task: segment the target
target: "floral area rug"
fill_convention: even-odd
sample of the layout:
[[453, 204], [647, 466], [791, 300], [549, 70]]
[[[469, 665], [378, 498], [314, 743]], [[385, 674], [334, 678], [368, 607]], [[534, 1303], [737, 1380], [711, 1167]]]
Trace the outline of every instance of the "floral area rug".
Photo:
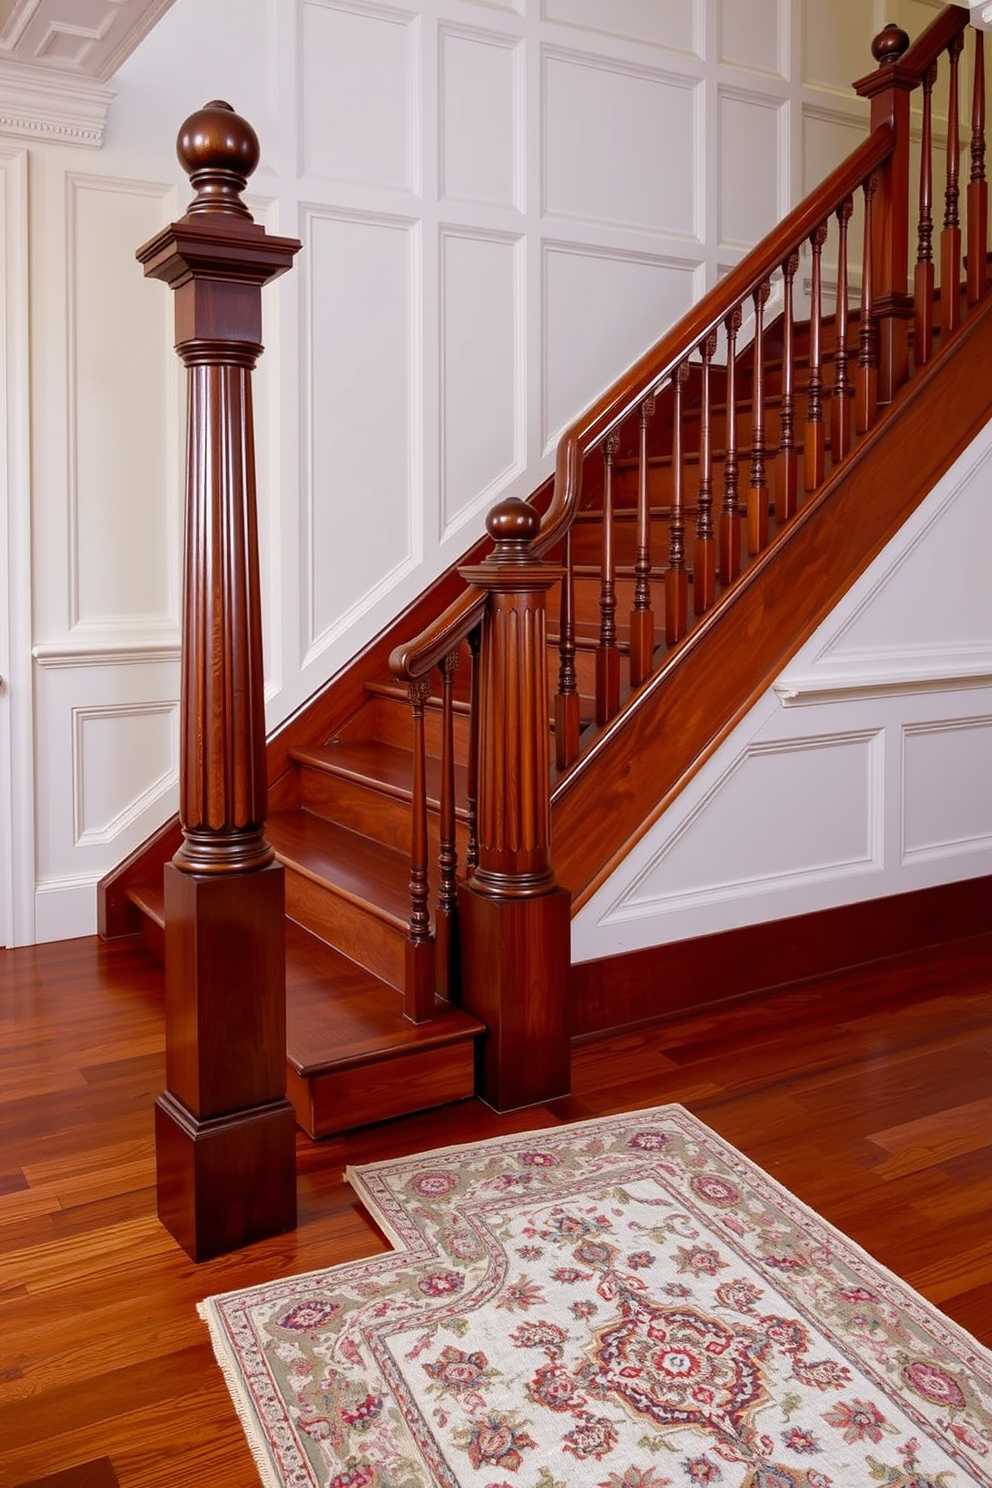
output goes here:
[[716, 1485], [725, 1488], [947, 1488], [992, 1484], [992, 1355], [682, 1108], [666, 1106], [349, 1169], [348, 1180], [397, 1249], [386, 1254], [208, 1299], [200, 1307], [265, 1484], [275, 1488], [653, 1488]]

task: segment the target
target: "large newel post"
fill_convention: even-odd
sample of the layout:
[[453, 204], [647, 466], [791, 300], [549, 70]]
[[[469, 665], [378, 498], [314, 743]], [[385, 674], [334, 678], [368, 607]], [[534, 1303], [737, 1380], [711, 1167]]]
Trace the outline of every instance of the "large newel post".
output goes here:
[[488, 1025], [481, 1053], [479, 1094], [497, 1110], [508, 1110], [567, 1094], [571, 1082], [566, 996], [570, 954], [570, 895], [556, 884], [551, 864], [549, 783], [550, 767], [545, 595], [561, 572], [532, 557], [529, 548], [541, 525], [538, 513], [527, 503], [508, 499], [493, 510], [486, 524], [497, 545], [483, 564], [459, 570], [467, 580], [489, 592], [479, 657], [478, 719], [477, 864], [459, 892], [463, 1005]]
[[251, 374], [261, 350], [262, 285], [291, 267], [299, 242], [270, 236], [253, 221], [240, 196], [260, 157], [255, 131], [226, 104], [216, 101], [190, 117], [179, 132], [178, 154], [197, 192], [185, 215], [137, 252], [148, 276], [163, 280], [175, 291], [176, 350], [187, 368], [187, 441], [181, 703], [180, 813], [184, 842], [166, 871], [166, 1090], [155, 1107], [159, 1217], [193, 1259], [202, 1260], [296, 1225], [295, 1116], [286, 1096], [286, 1037], [283, 873], [264, 837], [267, 787]]

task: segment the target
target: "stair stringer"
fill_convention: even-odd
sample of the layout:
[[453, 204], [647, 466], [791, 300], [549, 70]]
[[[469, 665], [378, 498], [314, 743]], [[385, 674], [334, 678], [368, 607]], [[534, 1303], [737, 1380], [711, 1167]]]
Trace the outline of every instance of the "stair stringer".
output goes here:
[[901, 390], [893, 406], [780, 535], [613, 720], [591, 739], [577, 763], [554, 785], [552, 797], [552, 849], [556, 879], [572, 893], [572, 916], [583, 907], [759, 698], [992, 416], [987, 370], [992, 352], [992, 299], [978, 305], [935, 361]]

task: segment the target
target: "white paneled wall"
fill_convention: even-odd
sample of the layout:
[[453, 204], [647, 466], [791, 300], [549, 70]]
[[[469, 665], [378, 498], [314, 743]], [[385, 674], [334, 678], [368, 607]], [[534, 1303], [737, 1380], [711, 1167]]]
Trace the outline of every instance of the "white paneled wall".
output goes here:
[[[992, 606], [983, 559], [992, 544], [992, 432], [988, 425], [760, 701], [573, 921], [573, 957], [585, 960], [992, 872]], [[956, 576], [935, 590], [940, 574]]]
[[[504, 495], [527, 496], [551, 469], [558, 432], [767, 230], [864, 132], [867, 112], [848, 85], [871, 67], [870, 36], [893, 17], [917, 33], [936, 7], [919, 0], [562, 0], [177, 0], [116, 75], [103, 149], [82, 151], [39, 140], [0, 157], [15, 203], [0, 219], [7, 300], [19, 293], [17, 246], [30, 200], [30, 344], [8, 353], [4, 410], [15, 431], [30, 358], [30, 565], [15, 544], [6, 551], [14, 623], [21, 623], [19, 685], [0, 696], [3, 785], [0, 852], [7, 888], [5, 935], [16, 942], [86, 933], [95, 927], [95, 883], [174, 809], [183, 393], [168, 290], [141, 277], [134, 249], [183, 211], [190, 194], [173, 149], [182, 119], [209, 99], [226, 98], [257, 127], [263, 156], [248, 196], [259, 221], [304, 243], [293, 271], [264, 292], [264, 354], [255, 377], [268, 723], [275, 728], [477, 538], [490, 505]], [[816, 754], [830, 771], [865, 773], [869, 744], [794, 750], [786, 767], [796, 784]], [[14, 442], [3, 499], [21, 518], [28, 478]], [[906, 754], [919, 774], [944, 744], [927, 733]], [[914, 842], [929, 842], [939, 827], [916, 818]], [[837, 841], [838, 861], [856, 845]]]

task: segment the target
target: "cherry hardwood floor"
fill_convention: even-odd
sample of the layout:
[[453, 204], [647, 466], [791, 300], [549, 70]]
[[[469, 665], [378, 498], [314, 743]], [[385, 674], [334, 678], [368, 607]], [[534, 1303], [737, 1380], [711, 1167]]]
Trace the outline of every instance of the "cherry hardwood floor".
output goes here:
[[152, 1108], [164, 1082], [163, 973], [136, 941], [105, 944], [94, 938], [0, 953], [0, 1488], [55, 1478], [51, 1488], [258, 1488], [259, 1480], [195, 1305], [205, 1295], [366, 1255], [387, 1247], [343, 1181], [344, 1166], [459, 1141], [672, 1101], [684, 1105], [985, 1342], [992, 1345], [992, 933], [576, 1047], [571, 1097], [501, 1118], [474, 1100], [317, 1143], [298, 1137], [299, 1227], [294, 1233], [196, 1267], [155, 1219]]

